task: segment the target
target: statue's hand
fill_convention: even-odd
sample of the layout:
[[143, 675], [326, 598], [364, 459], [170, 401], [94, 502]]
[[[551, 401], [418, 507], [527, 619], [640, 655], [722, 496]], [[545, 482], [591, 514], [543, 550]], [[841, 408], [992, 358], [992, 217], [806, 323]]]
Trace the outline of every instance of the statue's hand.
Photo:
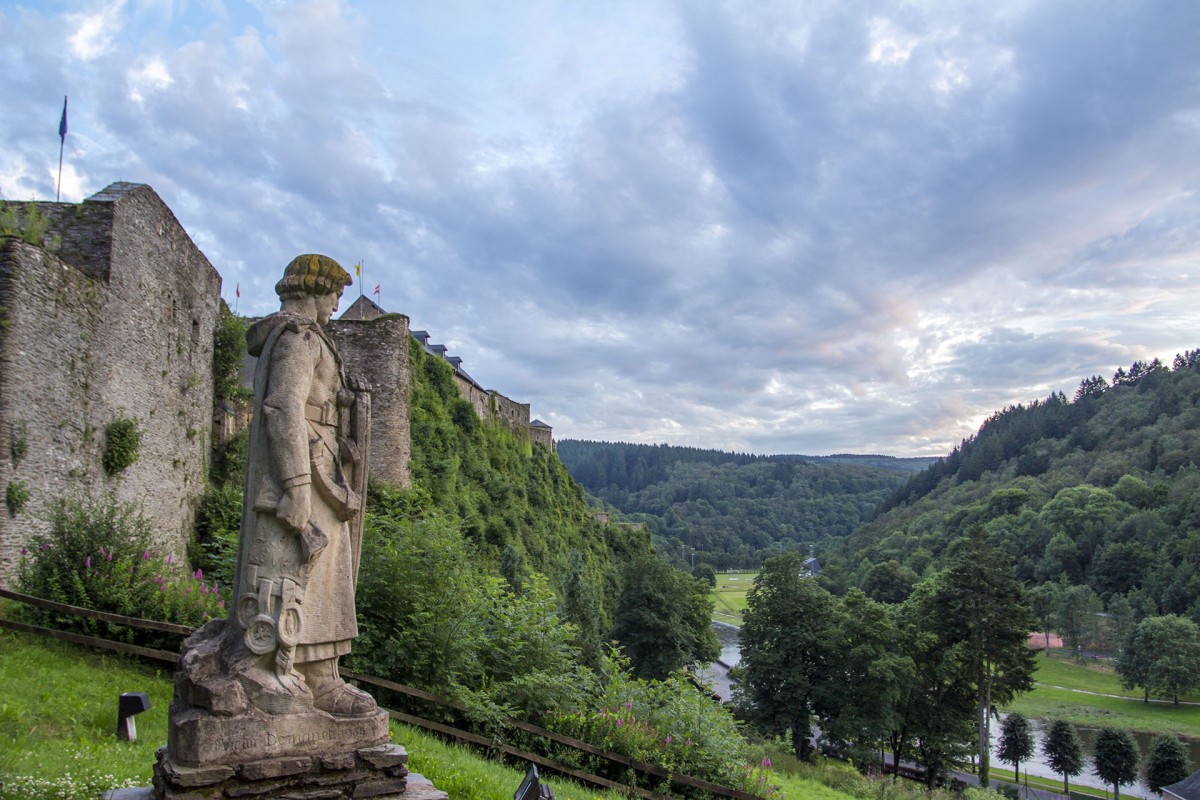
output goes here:
[[283, 523], [293, 530], [299, 531], [303, 529], [311, 517], [311, 484], [302, 484], [288, 488], [277, 506], [276, 515]]

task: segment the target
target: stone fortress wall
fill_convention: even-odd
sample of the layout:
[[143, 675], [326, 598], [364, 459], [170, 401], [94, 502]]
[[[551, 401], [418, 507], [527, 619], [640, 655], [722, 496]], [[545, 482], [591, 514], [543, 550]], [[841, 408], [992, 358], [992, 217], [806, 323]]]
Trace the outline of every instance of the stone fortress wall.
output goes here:
[[[29, 499], [17, 513], [0, 509], [0, 582], [11, 573], [29, 536], [46, 530], [50, 510], [60, 499], [85, 494], [97, 497], [112, 492], [119, 500], [138, 503], [151, 520], [159, 545], [179, 552], [191, 531], [209, 460], [213, 397], [212, 366], [213, 334], [219, 311], [220, 277], [168, 208], [148, 186], [118, 183], [78, 204], [38, 203], [35, 210], [48, 222], [48, 236], [58, 244], [53, 253], [13, 237], [0, 239], [0, 452], [0, 485], [27, 488]], [[118, 418], [136, 418], [141, 437], [138, 458], [118, 475], [108, 476], [101, 465], [106, 426]]]
[[[116, 183], [79, 204], [35, 203], [36, 211], [48, 221], [47, 247], [33, 246], [16, 237], [0, 237], [0, 485], [27, 487], [30, 500], [15, 514], [0, 508], [0, 586], [6, 585], [29, 537], [46, 530], [50, 507], [64, 497], [113, 493], [120, 500], [139, 504], [155, 530], [159, 546], [183, 555], [203, 489], [210, 458], [214, 420], [212, 368], [213, 335], [220, 311], [220, 276], [155, 192], [144, 184]], [[428, 333], [410, 331], [407, 316], [389, 313], [360, 296], [329, 327], [348, 370], [372, 384], [371, 476], [403, 486], [410, 485], [409, 393], [411, 388], [410, 335], [453, 366], [456, 385], [482, 419], [497, 421], [553, 451], [552, 429], [530, 416], [530, 409], [476, 383], [444, 346], [429, 344]], [[136, 418], [141, 434], [140, 457], [121, 473], [110, 477], [101, 468], [105, 426], [119, 417]]]

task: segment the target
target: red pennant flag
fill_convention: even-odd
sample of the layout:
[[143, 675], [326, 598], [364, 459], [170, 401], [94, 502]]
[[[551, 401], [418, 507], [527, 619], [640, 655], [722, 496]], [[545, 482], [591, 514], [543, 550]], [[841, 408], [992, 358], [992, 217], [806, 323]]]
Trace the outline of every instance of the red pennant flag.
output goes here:
[[381, 285], [377, 284], [374, 290], [374, 293], [377, 297], [380, 293], [380, 286]]
[[240, 281], [235, 287], [235, 296], [240, 299]]

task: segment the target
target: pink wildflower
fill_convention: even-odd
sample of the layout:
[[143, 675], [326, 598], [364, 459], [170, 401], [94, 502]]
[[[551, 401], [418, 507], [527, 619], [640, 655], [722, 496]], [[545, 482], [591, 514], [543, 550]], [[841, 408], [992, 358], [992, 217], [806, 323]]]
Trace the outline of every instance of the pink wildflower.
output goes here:
[[20, 553], [22, 556], [27, 555], [28, 551], [25, 547], [21, 547]]
[[144, 561], [148, 561], [150, 559], [150, 555], [149, 550], [145, 550], [143, 554], [143, 559]]
[[769, 758], [765, 757], [764, 756], [760, 764], [760, 769], [767, 769], [771, 767], [771, 762]]
[[668, 734], [665, 739], [665, 743], [667, 744], [671, 744], [672, 742], [672, 735]]
[[623, 725], [623, 721], [621, 718], [617, 718], [617, 719], [616, 723], [618, 727], [622, 727]]
[[91, 565], [91, 560], [89, 555], [85, 559], [85, 567], [86, 569], [90, 569]]
[[111, 562], [113, 558], [113, 551], [110, 549], [107, 553], [107, 560]]
[[688, 737], [686, 741], [686, 745], [688, 746], [692, 746], [692, 741], [690, 737]]

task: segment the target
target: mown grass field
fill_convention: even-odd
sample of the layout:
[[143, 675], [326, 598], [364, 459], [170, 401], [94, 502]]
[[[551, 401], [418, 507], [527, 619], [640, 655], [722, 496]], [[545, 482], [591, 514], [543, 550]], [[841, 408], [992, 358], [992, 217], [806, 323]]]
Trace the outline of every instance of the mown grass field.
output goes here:
[[736, 572], [732, 573], [718, 573], [717, 584], [713, 590], [714, 604], [713, 619], [740, 627], [743, 613], [746, 609], [746, 594], [758, 572]]
[[1200, 705], [1190, 704], [1200, 702], [1200, 696], [1185, 696], [1179, 706], [1169, 702], [1143, 703], [1141, 690], [1124, 690], [1112, 669], [1086, 662], [1081, 664], [1057, 655], [1048, 658], [1043, 654], [1039, 654], [1034, 690], [1018, 698], [1007, 710], [1017, 711], [1029, 717], [1044, 719], [1063, 719], [1088, 727], [1116, 727], [1153, 733], [1170, 732], [1191, 737], [1200, 737]]

